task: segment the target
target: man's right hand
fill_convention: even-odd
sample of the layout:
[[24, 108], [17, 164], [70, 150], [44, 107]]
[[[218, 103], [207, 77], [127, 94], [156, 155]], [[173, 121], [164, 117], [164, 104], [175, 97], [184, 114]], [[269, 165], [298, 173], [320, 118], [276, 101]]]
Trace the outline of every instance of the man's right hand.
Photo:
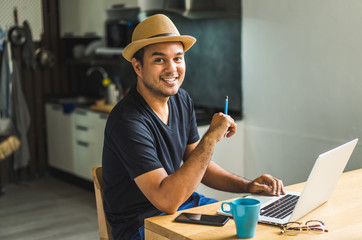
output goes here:
[[205, 135], [210, 135], [214, 137], [217, 141], [217, 142], [221, 140], [224, 136], [228, 137], [228, 138], [235, 134], [237, 129], [237, 125], [231, 117], [220, 112], [215, 114], [214, 114], [208, 130]]

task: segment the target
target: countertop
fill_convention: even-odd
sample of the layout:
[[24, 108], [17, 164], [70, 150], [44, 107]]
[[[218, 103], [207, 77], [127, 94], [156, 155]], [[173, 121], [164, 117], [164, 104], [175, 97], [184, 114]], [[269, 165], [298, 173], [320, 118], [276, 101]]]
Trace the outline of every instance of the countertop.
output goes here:
[[111, 105], [107, 105], [108, 104], [104, 105], [92, 105], [91, 104], [90, 109], [94, 111], [98, 111], [106, 113], [110, 113], [115, 105], [116, 104]]

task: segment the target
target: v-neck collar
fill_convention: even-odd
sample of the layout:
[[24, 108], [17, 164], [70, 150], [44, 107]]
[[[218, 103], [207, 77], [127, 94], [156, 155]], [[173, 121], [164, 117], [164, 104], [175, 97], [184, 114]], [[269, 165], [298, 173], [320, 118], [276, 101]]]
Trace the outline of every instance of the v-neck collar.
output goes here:
[[158, 121], [162, 123], [163, 125], [164, 126], [170, 130], [172, 130], [173, 114], [173, 106], [172, 108], [173, 103], [172, 96], [169, 97], [168, 102], [169, 113], [168, 116], [168, 124], [165, 124], [160, 118], [153, 110], [149, 105], [145, 99], [143, 97], [137, 90], [136, 86], [134, 89], [136, 94], [139, 96], [142, 101], [142, 102], [144, 105], [152, 114], [154, 116], [158, 119]]

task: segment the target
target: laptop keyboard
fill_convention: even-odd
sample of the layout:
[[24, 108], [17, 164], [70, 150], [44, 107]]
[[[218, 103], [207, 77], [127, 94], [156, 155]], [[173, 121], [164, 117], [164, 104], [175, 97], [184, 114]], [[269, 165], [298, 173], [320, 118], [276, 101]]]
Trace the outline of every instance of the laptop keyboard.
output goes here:
[[276, 201], [264, 207], [260, 210], [260, 215], [263, 216], [271, 217], [279, 219], [282, 219], [291, 214], [299, 198], [299, 196], [288, 194]]

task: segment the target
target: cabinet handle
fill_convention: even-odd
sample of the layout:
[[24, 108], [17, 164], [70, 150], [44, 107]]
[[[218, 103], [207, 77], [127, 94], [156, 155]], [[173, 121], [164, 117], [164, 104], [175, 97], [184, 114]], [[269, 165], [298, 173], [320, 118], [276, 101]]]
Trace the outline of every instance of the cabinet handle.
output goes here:
[[78, 110], [75, 111], [76, 114], [81, 115], [85, 115], [83, 116], [87, 115], [87, 111], [83, 111], [78, 109]]
[[89, 128], [84, 126], [76, 125], [76, 129], [79, 130], [84, 131], [88, 131]]
[[77, 144], [78, 145], [85, 147], [89, 147], [89, 143], [87, 142], [79, 141], [78, 139]]

